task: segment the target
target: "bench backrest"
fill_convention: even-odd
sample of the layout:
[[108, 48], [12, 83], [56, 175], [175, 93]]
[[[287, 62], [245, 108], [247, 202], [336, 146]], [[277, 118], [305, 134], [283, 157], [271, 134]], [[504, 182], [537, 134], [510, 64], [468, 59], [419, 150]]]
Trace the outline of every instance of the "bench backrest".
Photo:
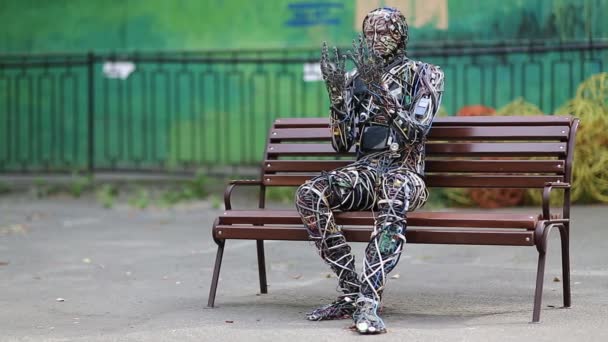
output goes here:
[[[436, 118], [429, 134], [426, 149], [426, 182], [429, 187], [486, 188], [542, 188], [546, 182], [570, 182], [575, 131], [579, 120], [569, 116], [548, 116], [504, 116], [444, 117]], [[350, 153], [339, 154], [334, 151], [330, 143], [329, 118], [287, 118], [275, 120], [269, 134], [262, 171], [262, 179], [265, 186], [298, 186], [323, 170], [329, 171], [354, 161], [354, 147]]]

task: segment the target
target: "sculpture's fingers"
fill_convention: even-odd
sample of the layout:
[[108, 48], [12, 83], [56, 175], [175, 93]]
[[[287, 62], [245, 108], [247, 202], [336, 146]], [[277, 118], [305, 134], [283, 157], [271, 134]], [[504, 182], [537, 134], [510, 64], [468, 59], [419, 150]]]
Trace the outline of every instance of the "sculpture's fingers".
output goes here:
[[321, 61], [322, 63], [326, 63], [328, 59], [328, 49], [326, 41], [325, 43], [324, 41], [322, 45], [321, 56]]
[[346, 56], [344, 55], [342, 55], [340, 61], [340, 70], [344, 72], [346, 71]]
[[365, 40], [364, 40], [362, 35], [359, 35], [359, 39], [358, 37], [359, 43], [359, 50], [362, 56], [365, 54], [366, 49]]
[[320, 67], [323, 75], [326, 76], [330, 71], [330, 66], [328, 49], [327, 44], [326, 42], [323, 42], [320, 63]]
[[334, 56], [334, 68], [337, 70], [341, 70], [340, 65], [340, 56], [341, 56], [337, 47], [334, 46], [333, 50]]
[[357, 68], [360, 69], [364, 68], [365, 67], [364, 56], [361, 50], [359, 50], [356, 55], [356, 57], [353, 61], [355, 62]]
[[362, 50], [364, 50], [367, 56], [368, 53], [369, 55], [370, 48], [368, 44], [368, 42], [362, 35], [360, 38], [361, 40]]

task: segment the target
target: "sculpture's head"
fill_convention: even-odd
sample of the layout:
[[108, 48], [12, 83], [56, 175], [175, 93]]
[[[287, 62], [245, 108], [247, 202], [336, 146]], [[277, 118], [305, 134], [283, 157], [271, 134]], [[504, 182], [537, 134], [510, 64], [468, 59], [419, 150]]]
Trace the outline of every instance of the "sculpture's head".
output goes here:
[[363, 34], [369, 47], [374, 51], [384, 57], [389, 57], [404, 54], [408, 40], [408, 27], [406, 19], [402, 13], [396, 9], [387, 7], [376, 9], [367, 14], [362, 25]]

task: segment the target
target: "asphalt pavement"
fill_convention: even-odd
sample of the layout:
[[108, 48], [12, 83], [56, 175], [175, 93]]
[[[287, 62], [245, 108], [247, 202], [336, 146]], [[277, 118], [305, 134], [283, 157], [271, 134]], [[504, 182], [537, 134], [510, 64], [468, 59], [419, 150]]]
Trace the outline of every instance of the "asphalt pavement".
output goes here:
[[[57, 197], [44, 199], [9, 195], [0, 198], [0, 341], [338, 341], [356, 339], [410, 341], [608, 341], [608, 206], [575, 206], [572, 211], [572, 309], [562, 309], [560, 249], [557, 231], [550, 237], [541, 324], [531, 324], [537, 257], [536, 249], [531, 247], [420, 245], [408, 245], [387, 286], [384, 311], [388, 333], [378, 337], [359, 336], [350, 329], [351, 320], [310, 322], [303, 316], [311, 308], [330, 301], [336, 296], [336, 280], [319, 258], [311, 244], [306, 242], [266, 242], [269, 294], [260, 295], [258, 285], [255, 243], [250, 241], [227, 241], [215, 310], [205, 308], [216, 249], [210, 235], [211, 223], [221, 211], [205, 201], [183, 204], [173, 208], [148, 208], [140, 211], [122, 203], [105, 210], [92, 198]], [[364, 244], [355, 244], [354, 251], [360, 266]], [[535, 209], [519, 208], [506, 211], [539, 211]]]

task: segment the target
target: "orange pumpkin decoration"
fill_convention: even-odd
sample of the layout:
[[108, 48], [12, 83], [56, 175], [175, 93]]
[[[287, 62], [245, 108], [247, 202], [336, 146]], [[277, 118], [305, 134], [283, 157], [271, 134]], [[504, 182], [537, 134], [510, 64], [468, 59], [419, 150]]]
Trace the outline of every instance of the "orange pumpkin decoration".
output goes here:
[[[525, 191], [521, 189], [469, 189], [468, 193], [472, 201], [482, 208], [498, 208], [508, 206], [514, 206], [522, 203], [524, 197]], [[463, 107], [455, 114], [458, 116], [477, 116], [492, 115], [497, 112], [494, 108], [481, 105], [472, 105]], [[498, 159], [495, 157], [491, 158], [485, 158], [487, 159]]]
[[496, 110], [494, 108], [481, 105], [471, 105], [469, 106], [465, 106], [460, 109], [456, 114], [458, 116], [478, 116], [491, 115], [496, 113]]

